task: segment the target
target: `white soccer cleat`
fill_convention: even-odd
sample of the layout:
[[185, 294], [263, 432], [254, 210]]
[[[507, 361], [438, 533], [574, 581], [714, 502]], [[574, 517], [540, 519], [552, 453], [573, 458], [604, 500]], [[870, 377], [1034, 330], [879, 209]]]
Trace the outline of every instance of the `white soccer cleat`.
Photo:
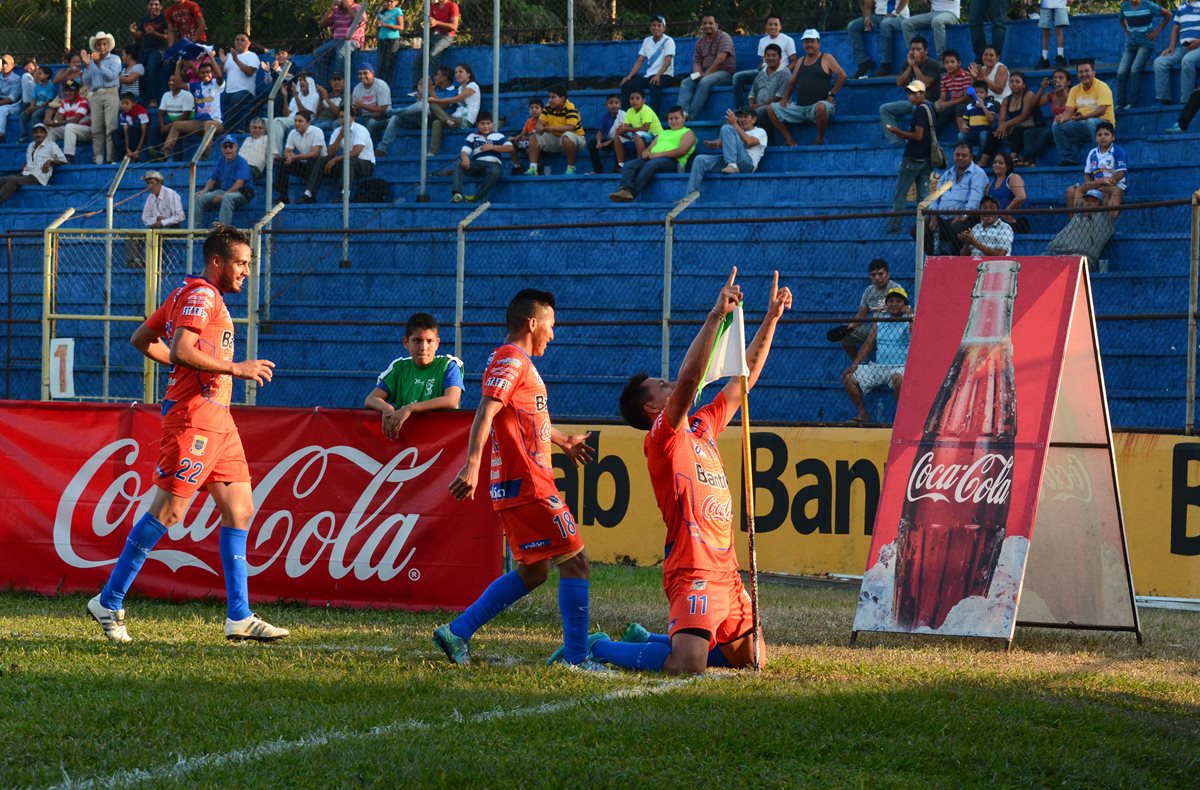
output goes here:
[[232, 641], [241, 641], [250, 640], [264, 642], [275, 641], [286, 637], [290, 634], [287, 629], [276, 627], [262, 620], [256, 613], [247, 618], [236, 621], [226, 618], [224, 628], [226, 639]]
[[125, 623], [125, 609], [112, 610], [103, 606], [100, 601], [100, 594], [88, 601], [87, 608], [89, 616], [97, 622], [101, 627], [105, 636], [111, 641], [119, 643], [128, 643], [132, 641], [127, 631]]

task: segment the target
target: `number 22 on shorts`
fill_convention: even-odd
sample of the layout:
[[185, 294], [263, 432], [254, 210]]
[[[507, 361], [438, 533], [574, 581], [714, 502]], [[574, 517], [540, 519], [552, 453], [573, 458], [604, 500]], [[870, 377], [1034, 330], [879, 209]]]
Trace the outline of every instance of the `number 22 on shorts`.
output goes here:
[[175, 472], [174, 477], [191, 485], [195, 484], [204, 467], [203, 462], [194, 462], [189, 459], [182, 459], [180, 463], [180, 468]]

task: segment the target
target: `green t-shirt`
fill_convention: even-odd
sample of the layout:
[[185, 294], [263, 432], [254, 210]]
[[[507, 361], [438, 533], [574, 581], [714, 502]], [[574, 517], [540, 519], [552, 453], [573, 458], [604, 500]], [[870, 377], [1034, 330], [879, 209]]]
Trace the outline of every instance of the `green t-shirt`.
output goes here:
[[656, 135], [662, 133], [663, 127], [660, 120], [652, 108], [644, 104], [640, 111], [635, 110], [631, 107], [626, 110], [624, 123], [632, 127], [637, 128], [649, 122], [649, 132]]
[[394, 360], [378, 378], [376, 386], [386, 391], [388, 402], [397, 407], [441, 397], [449, 387], [464, 388], [462, 361], [451, 355], [436, 355], [431, 363], [423, 368], [418, 368], [413, 360], [407, 357]]
[[[660, 152], [674, 150], [680, 146], [682, 137], [691, 130], [685, 126], [677, 130], [667, 128], [662, 130], [651, 149], [652, 152]], [[692, 146], [678, 161], [680, 170], [686, 167], [687, 162], [695, 149], [695, 142]]]

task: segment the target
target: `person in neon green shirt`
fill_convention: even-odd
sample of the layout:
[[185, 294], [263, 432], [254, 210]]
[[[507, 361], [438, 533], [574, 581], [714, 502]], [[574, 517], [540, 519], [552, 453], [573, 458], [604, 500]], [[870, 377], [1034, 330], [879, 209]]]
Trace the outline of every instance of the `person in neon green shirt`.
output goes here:
[[639, 89], [634, 89], [629, 92], [630, 108], [626, 110], [623, 122], [617, 129], [617, 133], [623, 140], [628, 139], [634, 142], [636, 155], [640, 157], [646, 146], [652, 144], [656, 136], [662, 132], [663, 128], [660, 120], [654, 110], [646, 105], [643, 92]]
[[663, 130], [657, 137], [653, 146], [643, 152], [639, 158], [625, 165], [620, 189], [610, 195], [610, 200], [617, 202], [631, 202], [648, 187], [658, 173], [683, 172], [696, 146], [696, 136], [684, 123], [683, 109], [677, 105], [668, 110], [667, 119], [669, 128]]
[[364, 401], [364, 407], [382, 414], [382, 431], [387, 438], [395, 439], [405, 421], [413, 414], [426, 411], [458, 408], [464, 387], [462, 361], [451, 355], [437, 355], [440, 342], [438, 323], [434, 317], [426, 313], [416, 313], [411, 316], [406, 324], [403, 344], [410, 356], [395, 359], [379, 376], [375, 388]]

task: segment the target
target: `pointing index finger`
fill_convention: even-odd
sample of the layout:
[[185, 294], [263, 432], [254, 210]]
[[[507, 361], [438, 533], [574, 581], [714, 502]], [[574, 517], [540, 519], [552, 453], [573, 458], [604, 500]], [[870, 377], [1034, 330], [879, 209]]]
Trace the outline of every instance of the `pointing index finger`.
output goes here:
[[734, 284], [737, 272], [737, 267], [733, 266], [727, 281], [725, 285], [727, 287], [732, 287]]
[[776, 269], [773, 274], [773, 280], [771, 290], [771, 295], [773, 299], [778, 292], [778, 284], [779, 274]]

